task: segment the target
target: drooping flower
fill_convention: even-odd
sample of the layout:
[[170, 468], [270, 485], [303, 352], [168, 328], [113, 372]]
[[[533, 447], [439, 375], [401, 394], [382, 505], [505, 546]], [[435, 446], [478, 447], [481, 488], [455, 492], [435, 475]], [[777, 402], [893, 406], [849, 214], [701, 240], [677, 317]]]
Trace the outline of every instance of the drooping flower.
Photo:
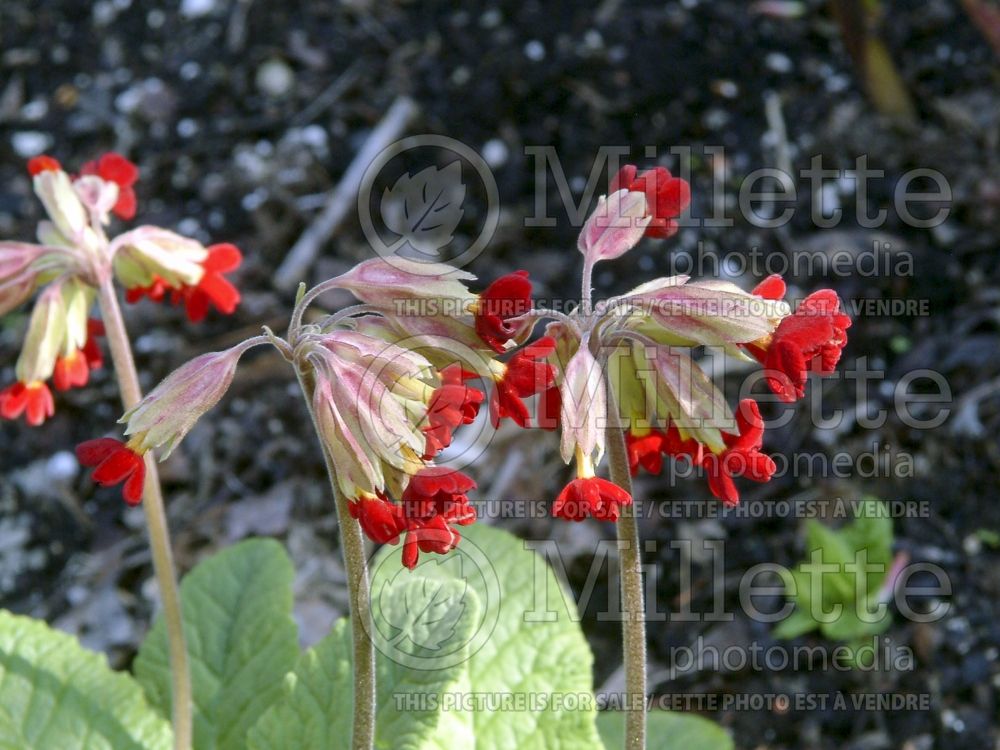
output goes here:
[[467, 493], [476, 487], [475, 482], [464, 473], [445, 467], [427, 467], [412, 477], [402, 497], [402, 523], [405, 534], [402, 557], [403, 565], [412, 570], [418, 562], [419, 552], [444, 554], [456, 547], [462, 537], [454, 526], [469, 525], [476, 520], [476, 509], [469, 504]]
[[681, 178], [675, 177], [665, 168], [660, 165], [637, 176], [638, 170], [635, 165], [624, 165], [610, 183], [609, 194], [624, 189], [645, 194], [647, 210], [650, 221], [645, 230], [646, 236], [656, 238], [668, 238], [678, 231], [677, 217], [690, 205], [691, 195], [689, 184]]
[[131, 446], [111, 438], [101, 438], [80, 443], [75, 450], [81, 465], [94, 468], [92, 479], [101, 486], [110, 486], [123, 483], [122, 494], [126, 503], [133, 506], [141, 502], [143, 493], [146, 469], [142, 453], [137, 451]]
[[441, 384], [435, 391], [428, 404], [424, 424], [421, 428], [427, 440], [424, 458], [431, 459], [451, 444], [454, 430], [462, 424], [470, 424], [475, 420], [484, 397], [482, 392], [465, 384], [466, 380], [477, 378], [475, 374], [464, 370], [457, 362], [440, 370]]
[[358, 520], [364, 534], [376, 543], [383, 544], [389, 543], [394, 544], [398, 542], [403, 527], [402, 507], [383, 496], [363, 496], [350, 502], [348, 506], [351, 516]]
[[490, 284], [481, 294], [475, 306], [475, 329], [482, 341], [499, 353], [506, 351], [508, 342], [528, 324], [523, 322], [516, 324], [512, 322], [532, 309], [532, 287], [526, 271], [518, 271], [501, 277]]
[[38, 426], [54, 414], [54, 400], [51, 392], [46, 384], [41, 381], [30, 381], [26, 383], [19, 381], [0, 391], [0, 415], [5, 419], [14, 420], [25, 414], [27, 424], [31, 426]]
[[[835, 292], [827, 288], [813, 293], [804, 299], [794, 313], [783, 318], [771, 335], [747, 344], [746, 348], [764, 367], [765, 378], [770, 388], [782, 401], [791, 402], [804, 396], [808, 372], [828, 375], [833, 372], [847, 342], [847, 329], [851, 324], [850, 317], [840, 311], [840, 303]], [[779, 277], [771, 276], [753, 291], [765, 299], [779, 299], [784, 296], [784, 284]]]
[[772, 458], [760, 452], [764, 431], [764, 425], [756, 401], [748, 398], [740, 402], [736, 417], [738, 435], [724, 434], [726, 449], [719, 454], [705, 452], [702, 457], [701, 465], [706, 469], [710, 491], [727, 505], [733, 506], [739, 503], [739, 493], [733, 481], [733, 477], [744, 477], [756, 482], [768, 482], [777, 468]]
[[184, 289], [182, 293], [185, 301], [187, 314], [191, 322], [199, 322], [205, 318], [212, 305], [220, 312], [228, 315], [234, 312], [241, 298], [239, 291], [223, 274], [233, 271], [241, 265], [242, 255], [238, 248], [231, 244], [217, 244], [208, 247], [208, 254], [202, 265], [203, 273], [196, 285]]
[[555, 349], [555, 341], [547, 336], [518, 350], [502, 368], [495, 381], [495, 387], [490, 395], [490, 416], [494, 426], [498, 426], [503, 418], [508, 417], [521, 427], [529, 427], [530, 411], [523, 399], [549, 390], [555, 384], [555, 371], [552, 365], [546, 361]]
[[239, 291], [224, 275], [238, 268], [242, 261], [242, 253], [233, 244], [218, 244], [205, 248], [196, 242], [167, 231], [152, 227], [142, 227], [119, 238], [116, 242], [120, 249], [116, 255], [115, 271], [127, 288], [126, 299], [133, 304], [146, 297], [157, 303], [169, 299], [174, 305], [184, 302], [188, 318], [193, 322], [203, 321], [212, 306], [224, 314], [233, 314], [241, 298]]
[[626, 446], [629, 461], [630, 471], [633, 476], [637, 475], [640, 467], [652, 474], [659, 474], [662, 469], [665, 435], [660, 429], [652, 428], [641, 435], [629, 429], [625, 434]]
[[627, 491], [608, 480], [595, 476], [578, 477], [567, 484], [556, 498], [552, 511], [554, 517], [578, 522], [590, 517], [599, 520], [615, 522], [619, 519], [621, 507], [632, 503], [632, 498]]

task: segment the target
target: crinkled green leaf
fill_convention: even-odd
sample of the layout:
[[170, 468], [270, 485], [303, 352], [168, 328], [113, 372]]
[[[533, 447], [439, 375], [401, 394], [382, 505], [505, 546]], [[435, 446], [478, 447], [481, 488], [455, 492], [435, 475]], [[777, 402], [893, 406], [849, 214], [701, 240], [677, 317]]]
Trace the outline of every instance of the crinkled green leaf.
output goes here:
[[147, 703], [141, 688], [129, 674], [112, 672], [103, 655], [86, 650], [72, 636], [52, 629], [42, 622], [0, 610], [0, 747], [4, 750], [168, 750], [173, 745], [169, 724]]
[[[185, 631], [191, 666], [195, 709], [194, 722], [195, 747], [199, 750], [244, 750], [247, 730], [282, 693], [283, 678], [293, 667], [299, 655], [297, 629], [291, 615], [293, 603], [293, 568], [283, 547], [273, 540], [255, 539], [231, 546], [199, 564], [182, 582], [181, 593]], [[167, 716], [170, 712], [170, 677], [165, 626], [160, 617], [141, 648], [133, 669], [152, 702]]]
[[463, 538], [457, 549], [443, 558], [426, 554], [412, 573], [402, 568], [399, 548], [384, 548], [373, 564], [373, 599], [379, 596], [381, 585], [407, 575], [461, 581], [477, 594], [480, 609], [470, 642], [469, 675], [474, 693], [486, 702], [473, 712], [475, 740], [468, 748], [564, 750], [601, 748], [595, 724], [596, 713], [592, 700], [592, 654], [581, 630], [574, 604], [542, 557], [525, 546], [525, 542], [504, 531], [477, 523], [462, 530]]
[[[652, 711], [647, 714], [647, 750], [733, 750], [734, 744], [729, 734], [713, 722], [695, 715], [666, 711]], [[624, 747], [625, 729], [625, 714], [617, 711], [602, 711], [598, 714], [597, 725], [606, 750], [619, 750]]]
[[[807, 562], [811, 561], [814, 551], [819, 551], [819, 563], [837, 565], [837, 571], [820, 573], [811, 569], [806, 571], [801, 563], [794, 571], [786, 571], [783, 576], [786, 588], [796, 604], [796, 610], [775, 628], [774, 635], [780, 638], [792, 638], [819, 627], [825, 637], [835, 640], [852, 640], [885, 632], [892, 620], [888, 610], [878, 617], [876, 607], [892, 561], [892, 523], [882, 503], [874, 498], [866, 497], [855, 508], [857, 518], [837, 531], [812, 519], [806, 527]], [[875, 568], [861, 577], [861, 571], [864, 566]], [[831, 619], [831, 613], [839, 607], [840, 613]]]
[[[466, 646], [480, 615], [475, 593], [458, 581], [411, 576], [393, 581], [382, 593], [382, 606], [375, 609], [375, 616], [384, 616], [378, 626], [396, 634], [388, 642], [375, 641], [382, 647], [377, 654], [377, 687], [376, 748], [387, 750], [448, 750], [473, 746], [471, 716], [466, 707], [447, 704], [454, 696], [468, 693]], [[286, 678], [286, 695], [255, 724], [248, 737], [249, 750], [337, 750], [350, 747], [353, 706], [352, 679], [352, 648], [350, 623], [344, 618], [325, 639], [302, 655], [293, 673]], [[419, 667], [402, 662], [408, 655], [422, 660]], [[446, 658], [434, 669], [433, 662], [443, 654], [455, 654], [455, 658]], [[387, 646], [406, 649], [396, 653]], [[403, 654], [403, 659], [389, 658]]]

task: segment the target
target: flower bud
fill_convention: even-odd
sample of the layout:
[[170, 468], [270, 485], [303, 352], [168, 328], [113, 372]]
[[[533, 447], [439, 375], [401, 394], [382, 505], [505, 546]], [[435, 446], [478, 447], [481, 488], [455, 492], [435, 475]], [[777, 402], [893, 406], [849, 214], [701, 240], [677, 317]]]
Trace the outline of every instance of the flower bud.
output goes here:
[[65, 239], [61, 244], [75, 244], [79, 239], [88, 225], [87, 213], [76, 192], [68, 175], [62, 170], [44, 169], [33, 176], [33, 184], [35, 192], [43, 204], [57, 231]]
[[607, 403], [606, 384], [600, 365], [589, 350], [585, 340], [564, 368], [564, 379], [560, 390], [561, 402], [561, 427], [562, 431], [560, 447], [563, 460], [569, 463], [577, 454], [599, 463], [604, 450], [604, 432], [607, 425]]
[[5, 315], [28, 299], [36, 287], [39, 272], [35, 264], [37, 260], [43, 256], [48, 248], [40, 245], [16, 242], [0, 242], [0, 316]]
[[592, 264], [603, 260], [618, 258], [637, 244], [645, 232], [652, 217], [646, 215], [646, 199], [643, 193], [623, 189], [615, 192], [608, 196], [601, 196], [595, 210], [584, 225], [578, 240], [578, 247], [588, 263]]
[[118, 422], [126, 424], [125, 434], [132, 437], [128, 445], [139, 454], [154, 448], [164, 448], [161, 460], [168, 456], [199, 419], [221, 399], [230, 386], [240, 357], [252, 344], [244, 342], [225, 351], [208, 353], [195, 358], [174, 371], [134, 407], [124, 414]]
[[[407, 302], [412, 309], [411, 315], [449, 314], [454, 316], [468, 313], [478, 298], [461, 282], [476, 279], [474, 275], [442, 263], [424, 263], [402, 258], [394, 258], [391, 263], [379, 258], [360, 263], [346, 273], [334, 279], [338, 287], [346, 289], [363, 302], [374, 305], [394, 314], [406, 314]], [[417, 301], [428, 302], [435, 306], [434, 310], [423, 309]]]
[[22, 350], [16, 366], [16, 374], [19, 381], [26, 384], [44, 381], [52, 375], [57, 357], [63, 345], [67, 329], [65, 304], [62, 285], [52, 284], [42, 292], [35, 304]]

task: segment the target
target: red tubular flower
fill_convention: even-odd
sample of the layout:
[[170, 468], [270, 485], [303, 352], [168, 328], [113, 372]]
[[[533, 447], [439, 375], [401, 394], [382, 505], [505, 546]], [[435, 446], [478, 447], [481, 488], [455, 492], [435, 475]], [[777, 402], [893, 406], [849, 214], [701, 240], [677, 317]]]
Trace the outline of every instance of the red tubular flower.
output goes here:
[[204, 273], [195, 287], [186, 288], [183, 292], [186, 303], [187, 315], [192, 322], [199, 322], [206, 317], [210, 304], [224, 314], [233, 314], [241, 298], [238, 289], [221, 274], [235, 270], [242, 263], [242, 255], [239, 249], [234, 245], [226, 243], [208, 246], [208, 256], [203, 263]]
[[45, 171], [61, 171], [61, 166], [59, 161], [52, 157], [45, 155], [41, 155], [29, 159], [27, 163], [27, 168], [29, 175], [33, 177]]
[[403, 528], [402, 507], [382, 496], [372, 498], [364, 497], [349, 503], [349, 511], [352, 517], [358, 520], [363, 532], [373, 541], [381, 544], [390, 543], [394, 544], [398, 542], [399, 535]]
[[603, 478], [593, 476], [573, 479], [558, 495], [552, 510], [553, 516], [573, 521], [581, 521], [588, 517], [613, 522], [618, 520], [621, 506], [632, 504], [632, 497], [624, 489]]
[[151, 284], [145, 287], [133, 287], [126, 290], [126, 299], [131, 305], [146, 297], [155, 302], [162, 302], [169, 292], [171, 303], [176, 305], [184, 300], [189, 321], [200, 322], [205, 318], [211, 305], [224, 314], [233, 314], [241, 298], [240, 291], [222, 274], [235, 270], [242, 263], [242, 253], [235, 245], [224, 243], [207, 247], [208, 255], [202, 263], [204, 271], [198, 283], [192, 286], [173, 287], [160, 277], [156, 276]]
[[141, 502], [144, 487], [145, 465], [143, 457], [121, 442], [110, 438], [102, 438], [84, 442], [77, 446], [76, 451], [77, 458], [83, 466], [95, 467], [91, 478], [102, 487], [123, 483], [122, 494], [126, 503], [133, 506]]
[[54, 401], [51, 391], [44, 382], [37, 381], [29, 383], [17, 382], [0, 392], [0, 417], [13, 420], [24, 414], [28, 425], [38, 426], [54, 414]]
[[644, 435], [638, 436], [631, 431], [626, 432], [625, 437], [630, 469], [630, 473], [635, 477], [640, 467], [652, 474], [659, 474], [662, 469], [662, 456], [665, 439], [664, 432], [654, 428]]
[[509, 417], [522, 427], [527, 427], [530, 414], [522, 399], [540, 393], [547, 392], [555, 383], [555, 369], [544, 360], [555, 350], [555, 340], [550, 337], [543, 337], [534, 343], [519, 350], [506, 365], [504, 375], [498, 379], [490, 400], [490, 415], [494, 427], [498, 426], [502, 418]]
[[527, 313], [532, 307], [532, 287], [527, 271], [521, 270], [504, 276], [492, 282], [480, 296], [475, 313], [475, 329], [480, 338], [498, 353], [505, 352], [505, 344], [516, 335], [518, 327], [509, 323], [512, 319]]
[[66, 355], [57, 357], [53, 373], [53, 382], [57, 390], [66, 391], [76, 387], [84, 387], [89, 380], [89, 369], [87, 356], [82, 349], [77, 349]]
[[763, 365], [769, 387], [782, 401], [791, 402], [803, 397], [808, 371], [825, 375], [832, 374], [847, 342], [846, 330], [851, 324], [850, 318], [840, 311], [839, 300], [833, 290], [824, 289], [809, 295], [793, 314], [784, 318], [765, 345], [755, 345], [746, 347]]
[[466, 371], [457, 363], [441, 369], [441, 386], [435, 391], [428, 404], [426, 416], [426, 425], [421, 429], [426, 438], [425, 460], [431, 459], [451, 444], [454, 430], [462, 424], [470, 424], [475, 420], [484, 397], [483, 393], [465, 385], [464, 380], [477, 378], [477, 374]]
[[136, 165], [119, 154], [112, 152], [103, 155], [97, 160], [85, 163], [80, 170], [82, 175], [95, 175], [108, 182], [112, 182], [118, 185], [119, 189], [118, 199], [112, 210], [120, 219], [127, 220], [134, 218], [136, 212], [137, 204], [134, 186], [139, 176], [139, 171]]
[[734, 506], [739, 503], [739, 494], [733, 481], [734, 476], [742, 476], [757, 482], [769, 481], [777, 468], [770, 456], [760, 453], [764, 430], [764, 426], [757, 403], [751, 399], [744, 399], [740, 403], [736, 416], [738, 435], [723, 434], [723, 438], [728, 448], [721, 454], [705, 453], [700, 463], [706, 471], [711, 492], [728, 506]]
[[684, 180], [674, 176], [666, 168], [658, 166], [637, 176], [638, 171], [636, 165], [624, 165], [610, 183], [609, 192], [613, 193], [622, 189], [645, 193], [648, 214], [653, 218], [646, 228], [645, 235], [654, 238], [667, 238], [679, 231], [676, 219], [690, 204], [691, 196], [690, 185]]
[[427, 467], [412, 477], [402, 497], [402, 524], [406, 534], [401, 562], [408, 568], [413, 569], [417, 564], [419, 552], [443, 554], [456, 547], [461, 537], [453, 525], [468, 525], [476, 521], [476, 511], [468, 502], [467, 492], [476, 486], [475, 482], [465, 474], [446, 467]]
[[96, 339], [105, 335], [105, 329], [103, 323], [100, 319], [90, 318], [87, 327], [88, 333], [88, 337], [81, 351], [82, 351], [86, 359], [87, 364], [90, 370], [102, 369], [104, 360], [102, 351]]

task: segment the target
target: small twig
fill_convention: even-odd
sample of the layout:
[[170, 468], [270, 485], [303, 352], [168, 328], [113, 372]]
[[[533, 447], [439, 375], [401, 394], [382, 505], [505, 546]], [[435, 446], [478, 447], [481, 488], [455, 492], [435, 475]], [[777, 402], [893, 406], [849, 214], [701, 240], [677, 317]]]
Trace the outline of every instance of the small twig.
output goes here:
[[291, 291], [303, 277], [325, 243], [330, 239], [355, 205], [365, 172], [378, 155], [401, 136], [418, 112], [417, 104], [408, 97], [402, 96], [396, 99], [349, 166], [331, 195], [325, 208], [303, 233], [291, 249], [275, 275], [275, 286], [282, 291]]

